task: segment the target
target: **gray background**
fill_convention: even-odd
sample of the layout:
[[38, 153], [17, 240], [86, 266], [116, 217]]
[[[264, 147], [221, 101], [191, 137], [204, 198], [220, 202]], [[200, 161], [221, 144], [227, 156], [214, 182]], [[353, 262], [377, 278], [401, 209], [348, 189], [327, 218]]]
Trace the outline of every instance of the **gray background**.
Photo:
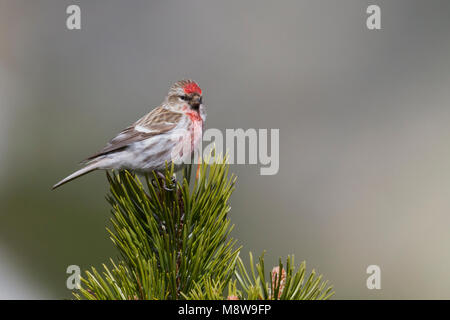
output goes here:
[[[450, 195], [450, 1], [442, 1], [120, 1], [0, 1], [0, 298], [68, 298], [71, 294], [65, 287], [67, 265], [98, 266], [117, 254], [104, 231], [110, 215], [104, 196], [107, 190], [104, 174], [98, 171], [52, 193], [50, 186], [77, 168], [77, 162], [98, 149], [116, 133], [161, 102], [171, 82], [187, 77], [197, 80], [205, 92], [209, 128], [280, 128], [280, 172], [274, 176], [260, 176], [258, 166], [232, 166], [239, 179], [232, 201], [231, 220], [236, 226], [232, 235], [245, 245], [242, 253], [267, 251], [267, 265], [275, 264], [278, 258], [294, 253], [298, 262], [306, 260], [310, 270], [313, 266], [335, 285], [336, 298], [450, 298]], [[65, 29], [66, 8], [70, 4], [81, 5], [82, 29], [76, 32]], [[366, 289], [366, 266], [377, 263], [382, 269], [382, 291]], [[370, 31], [365, 27], [367, 5], [380, 4], [382, 31]]]

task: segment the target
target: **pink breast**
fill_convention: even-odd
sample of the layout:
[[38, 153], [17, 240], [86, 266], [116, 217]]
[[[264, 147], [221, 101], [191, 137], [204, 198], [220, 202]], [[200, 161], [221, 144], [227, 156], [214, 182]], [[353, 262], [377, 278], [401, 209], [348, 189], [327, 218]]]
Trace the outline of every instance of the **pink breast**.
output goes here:
[[191, 132], [191, 138], [192, 152], [198, 145], [200, 141], [201, 143], [202, 135], [203, 121], [198, 112], [191, 110], [186, 110], [188, 108], [183, 108], [185, 111], [185, 113], [190, 119], [192, 123], [189, 127], [189, 129]]
[[189, 117], [193, 123], [198, 122], [196, 121], [202, 122], [202, 118], [200, 116], [198, 112], [190, 110], [191, 111], [186, 111], [185, 114], [189, 116]]

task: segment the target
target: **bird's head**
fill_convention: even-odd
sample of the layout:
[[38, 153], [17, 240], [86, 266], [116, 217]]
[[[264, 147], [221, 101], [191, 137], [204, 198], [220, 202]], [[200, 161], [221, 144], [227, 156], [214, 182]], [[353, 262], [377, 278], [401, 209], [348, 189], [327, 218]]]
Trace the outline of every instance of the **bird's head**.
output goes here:
[[187, 105], [190, 109], [200, 113], [203, 111], [202, 90], [195, 81], [191, 80], [181, 80], [172, 85], [169, 91], [168, 96], [168, 100], [169, 104], [174, 105]]

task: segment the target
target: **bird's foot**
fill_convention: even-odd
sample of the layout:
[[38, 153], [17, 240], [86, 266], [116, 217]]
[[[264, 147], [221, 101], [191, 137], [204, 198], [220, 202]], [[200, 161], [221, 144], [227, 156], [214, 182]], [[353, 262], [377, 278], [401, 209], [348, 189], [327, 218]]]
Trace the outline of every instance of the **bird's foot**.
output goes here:
[[[167, 186], [166, 181], [166, 176], [162, 173], [156, 170], [157, 180], [159, 180], [160, 184], [164, 190], [169, 191], [169, 192], [175, 190], [176, 186], [176, 177], [175, 175], [169, 180], [171, 181], [170, 186]], [[158, 186], [156, 179], [153, 179], [153, 184], [155, 187]]]

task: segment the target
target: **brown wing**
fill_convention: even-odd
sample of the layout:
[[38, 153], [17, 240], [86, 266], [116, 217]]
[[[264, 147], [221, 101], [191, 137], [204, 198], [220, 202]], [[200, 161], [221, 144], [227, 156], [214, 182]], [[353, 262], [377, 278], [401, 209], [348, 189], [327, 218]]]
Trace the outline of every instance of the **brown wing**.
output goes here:
[[133, 143], [139, 141], [167, 132], [176, 127], [183, 114], [171, 111], [162, 107], [158, 107], [122, 131], [114, 138], [101, 150], [97, 153], [89, 157], [85, 161], [89, 161], [99, 156], [124, 149]]

